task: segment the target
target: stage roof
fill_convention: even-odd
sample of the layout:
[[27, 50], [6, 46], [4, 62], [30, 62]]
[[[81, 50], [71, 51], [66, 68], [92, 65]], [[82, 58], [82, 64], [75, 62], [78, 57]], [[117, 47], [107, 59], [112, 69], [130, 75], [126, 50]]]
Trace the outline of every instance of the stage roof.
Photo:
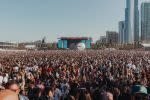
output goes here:
[[92, 40], [92, 38], [88, 37], [61, 37], [57, 39], [66, 40]]

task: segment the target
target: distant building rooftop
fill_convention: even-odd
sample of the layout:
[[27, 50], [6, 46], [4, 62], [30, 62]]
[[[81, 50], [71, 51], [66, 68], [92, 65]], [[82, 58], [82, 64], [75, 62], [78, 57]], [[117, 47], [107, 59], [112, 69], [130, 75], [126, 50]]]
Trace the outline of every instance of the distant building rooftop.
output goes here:
[[0, 42], [0, 45], [6, 45], [4, 44], [11, 45], [15, 43], [5, 42]]
[[57, 39], [66, 40], [92, 40], [92, 38], [90, 37], [61, 37]]

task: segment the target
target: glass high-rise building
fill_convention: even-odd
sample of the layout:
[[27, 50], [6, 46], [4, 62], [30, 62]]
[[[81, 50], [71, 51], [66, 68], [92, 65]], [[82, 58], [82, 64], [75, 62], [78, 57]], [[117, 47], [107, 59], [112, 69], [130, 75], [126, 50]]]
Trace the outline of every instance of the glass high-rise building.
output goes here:
[[126, 0], [126, 4], [125, 15], [125, 29], [124, 38], [124, 42], [127, 43], [132, 44], [139, 41], [139, 15], [138, 4], [138, 0]]
[[119, 27], [118, 25], [119, 29], [119, 43], [123, 44], [124, 42], [124, 31], [125, 25], [125, 21], [119, 21]]
[[141, 6], [141, 40], [145, 42], [150, 42], [150, 2], [143, 2]]

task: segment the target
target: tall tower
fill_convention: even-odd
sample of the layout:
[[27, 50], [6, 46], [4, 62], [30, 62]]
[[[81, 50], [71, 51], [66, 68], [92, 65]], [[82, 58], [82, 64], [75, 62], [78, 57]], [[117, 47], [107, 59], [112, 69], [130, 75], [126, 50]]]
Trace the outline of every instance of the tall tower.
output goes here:
[[124, 42], [124, 32], [125, 22], [123, 21], [119, 21], [118, 30], [119, 28], [118, 32], [119, 30], [119, 43], [123, 44]]
[[133, 44], [134, 43], [139, 41], [139, 15], [138, 4], [138, 0], [126, 0], [126, 4], [125, 15], [125, 28], [124, 39], [125, 43]]
[[134, 12], [134, 41], [137, 42], [139, 41], [139, 13], [138, 4], [138, 0], [135, 0], [134, 5], [135, 5]]
[[141, 6], [141, 40], [144, 42], [150, 42], [150, 2], [143, 2]]

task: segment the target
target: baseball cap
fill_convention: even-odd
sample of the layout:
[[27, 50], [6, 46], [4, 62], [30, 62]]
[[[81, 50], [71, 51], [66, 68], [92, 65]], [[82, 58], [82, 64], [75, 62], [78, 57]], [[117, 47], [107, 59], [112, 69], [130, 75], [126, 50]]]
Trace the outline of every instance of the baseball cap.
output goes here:
[[136, 93], [143, 94], [147, 95], [148, 93], [146, 87], [145, 87], [141, 85], [134, 85], [132, 88], [132, 94], [138, 94]]

